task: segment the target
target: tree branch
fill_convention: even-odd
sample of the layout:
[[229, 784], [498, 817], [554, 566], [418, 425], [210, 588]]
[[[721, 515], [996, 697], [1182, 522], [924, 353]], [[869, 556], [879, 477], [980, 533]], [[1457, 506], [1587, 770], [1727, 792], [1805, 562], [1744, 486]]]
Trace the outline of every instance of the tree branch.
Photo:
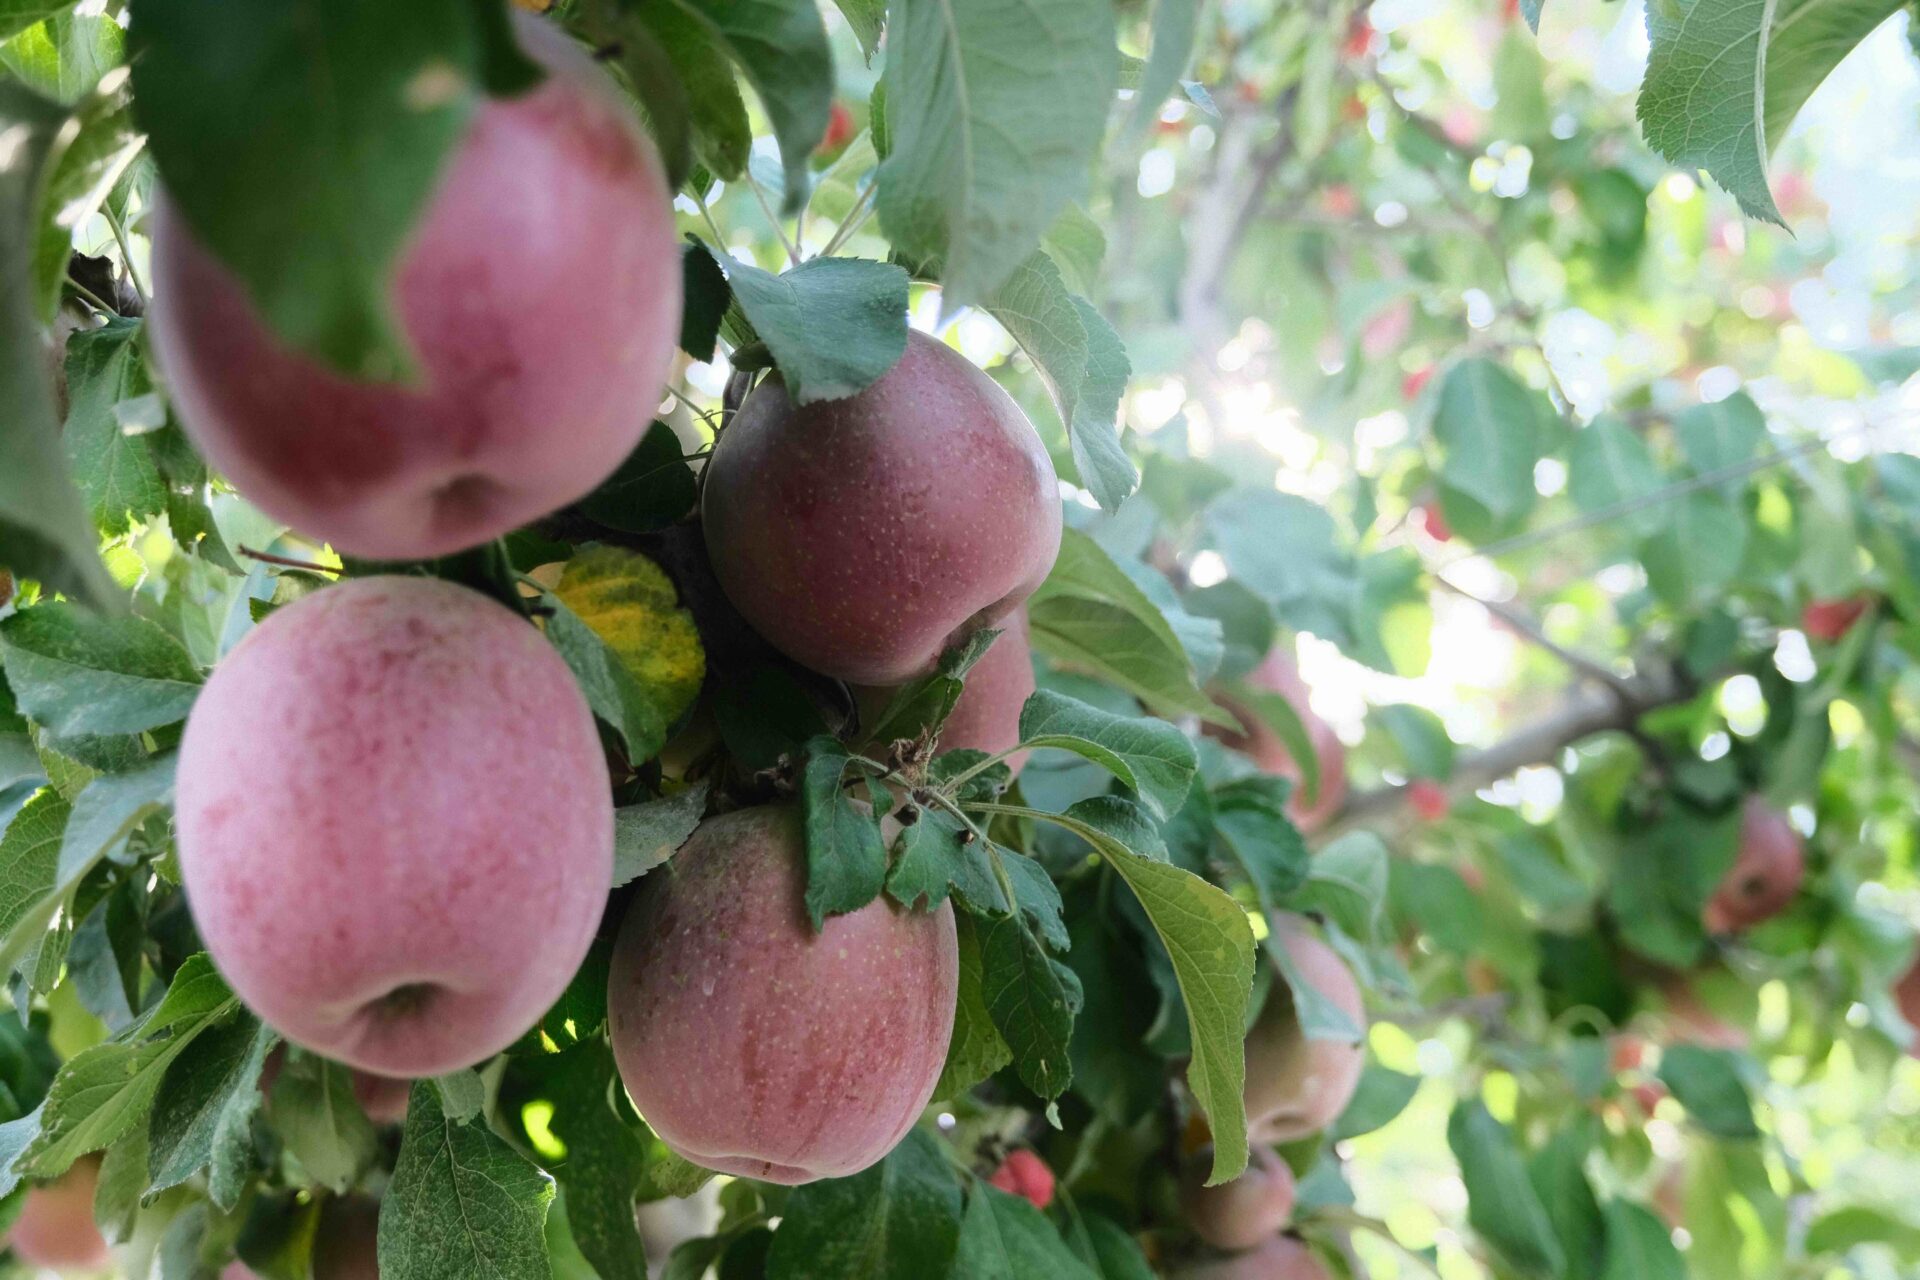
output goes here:
[[[1557, 710], [1522, 728], [1490, 747], [1461, 755], [1443, 787], [1451, 797], [1471, 794], [1526, 767], [1555, 763], [1566, 749], [1599, 734], [1610, 732], [1633, 733], [1642, 717], [1655, 710], [1687, 701], [1697, 693], [1699, 685], [1670, 670], [1635, 681], [1622, 681], [1622, 689], [1576, 686]], [[1383, 824], [1404, 825], [1411, 816], [1406, 804], [1408, 784], [1385, 786], [1354, 794], [1336, 818], [1316, 838], [1320, 844], [1352, 829]]]
[[1483, 598], [1470, 592], [1437, 572], [1432, 577], [1441, 588], [1480, 606], [1528, 641], [1555, 657], [1580, 677], [1610, 692], [1627, 705], [1637, 694], [1632, 682], [1596, 660], [1562, 646], [1546, 635], [1542, 626], [1524, 611], [1512, 605]]

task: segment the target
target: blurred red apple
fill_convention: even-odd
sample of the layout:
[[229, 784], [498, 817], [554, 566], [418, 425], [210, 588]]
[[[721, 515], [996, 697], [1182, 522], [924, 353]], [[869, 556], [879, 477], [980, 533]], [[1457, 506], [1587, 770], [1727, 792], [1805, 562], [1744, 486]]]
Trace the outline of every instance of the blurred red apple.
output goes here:
[[1030, 1150], [1021, 1147], [1010, 1152], [989, 1179], [990, 1184], [1010, 1194], [1022, 1196], [1041, 1209], [1046, 1209], [1052, 1202], [1055, 1190], [1055, 1176], [1044, 1160]]

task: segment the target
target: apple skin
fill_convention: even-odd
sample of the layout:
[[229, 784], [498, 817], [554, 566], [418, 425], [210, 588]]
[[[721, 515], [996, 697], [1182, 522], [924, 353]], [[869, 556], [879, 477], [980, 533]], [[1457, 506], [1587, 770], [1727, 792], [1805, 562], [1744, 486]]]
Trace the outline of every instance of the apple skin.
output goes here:
[[329, 1202], [323, 1210], [315, 1240], [312, 1262], [312, 1280], [379, 1280], [378, 1243], [379, 1201], [355, 1196]]
[[681, 267], [666, 180], [653, 146], [612, 84], [586, 53], [546, 22], [516, 15], [519, 42], [549, 76], [523, 97], [487, 100], [474, 114], [397, 265], [392, 294], [395, 316], [416, 361], [418, 384], [353, 381], [287, 346], [267, 327], [236, 276], [203, 247], [168, 200], [158, 201], [153, 236], [154, 304], [149, 327], [172, 402], [201, 454], [266, 513], [350, 554], [379, 559], [433, 558], [485, 542], [588, 494], [620, 464], [650, 425], [676, 344], [681, 306]]
[[511, 1044], [557, 1000], [584, 958], [603, 912], [612, 877], [612, 806], [603, 754], [590, 711], [567, 667], [535, 627], [478, 593], [437, 579], [372, 577], [325, 588], [276, 611], [220, 662], [195, 704], [180, 749], [176, 820], [180, 862], [193, 919], [217, 966], [242, 1000], [289, 1041], [360, 1070], [398, 1078], [438, 1075], [476, 1064]]
[[1812, 600], [1804, 607], [1802, 615], [1802, 629], [1810, 638], [1829, 643], [1836, 642], [1843, 638], [1866, 612], [1871, 602], [1864, 595], [1850, 598]]
[[1737, 933], [1785, 911], [1799, 891], [1805, 874], [1804, 843], [1786, 815], [1756, 796], [1748, 796], [1743, 804], [1737, 857], [1703, 910], [1703, 924], [1710, 933]]
[[1893, 996], [1902, 1015], [1909, 1024], [1916, 1028], [1916, 1035], [1908, 1044], [1906, 1051], [1909, 1056], [1920, 1057], [1920, 962], [1915, 962], [1893, 987]]
[[1247, 677], [1248, 685], [1283, 695], [1300, 717], [1319, 763], [1318, 791], [1309, 799], [1305, 791], [1302, 772], [1279, 736], [1250, 709], [1236, 704], [1231, 698], [1221, 698], [1222, 704], [1251, 731], [1245, 735], [1209, 726], [1204, 731], [1234, 749], [1249, 755], [1263, 771], [1291, 779], [1297, 787], [1288, 804], [1288, 813], [1303, 832], [1310, 833], [1324, 826], [1344, 805], [1347, 793], [1346, 748], [1332, 728], [1311, 709], [1306, 686], [1292, 655], [1277, 647]]
[[852, 913], [829, 917], [817, 935], [805, 914], [805, 849], [799, 810], [789, 805], [738, 810], [706, 820], [669, 863], [645, 878], [618, 936], [609, 975], [610, 1035], [619, 1071], [637, 1108], [663, 1140], [685, 1159], [720, 1172], [791, 1185], [855, 1173], [877, 1162], [901, 1140], [929, 1102], [950, 1045], [957, 991], [958, 951], [951, 903], [931, 913], [906, 911], [884, 897]]
[[1009, 1152], [988, 1180], [991, 1185], [1010, 1194], [1021, 1196], [1043, 1211], [1052, 1203], [1056, 1187], [1055, 1175], [1043, 1159], [1031, 1150], [1020, 1148]]
[[[1286, 982], [1276, 981], [1261, 1013], [1246, 1040], [1246, 1110], [1250, 1134], [1256, 1142], [1285, 1143], [1322, 1131], [1341, 1114], [1357, 1087], [1365, 1059], [1365, 1044], [1307, 1038], [1302, 1034]], [[1367, 1021], [1362, 994], [1351, 972], [1332, 949], [1312, 933], [1303, 917], [1277, 911], [1271, 918], [1272, 928], [1305, 980], [1342, 1010], [1364, 1031]]]
[[1292, 1170], [1268, 1147], [1258, 1144], [1252, 1150], [1248, 1168], [1234, 1181], [1210, 1187], [1204, 1184], [1206, 1165], [1195, 1164], [1182, 1184], [1181, 1201], [1188, 1222], [1197, 1236], [1213, 1247], [1228, 1251], [1250, 1249], [1282, 1229], [1291, 1219], [1298, 1191]]
[[1061, 536], [1061, 504], [1053, 465], [1032, 426], [1005, 391], [957, 352], [925, 334], [909, 332], [905, 354], [885, 376], [856, 396], [795, 407], [778, 375], [757, 387], [724, 431], [706, 468], [703, 493], [703, 525], [712, 565], [729, 600], [766, 641], [803, 665], [853, 684], [895, 686], [931, 670], [941, 651], [975, 631], [998, 625], [1041, 584], [1055, 560]]
[[69, 1171], [54, 1182], [29, 1188], [19, 1216], [0, 1243], [0, 1247], [10, 1248], [17, 1259], [31, 1267], [59, 1270], [93, 1271], [108, 1266], [111, 1250], [95, 1224], [93, 1206], [99, 1171], [98, 1158], [88, 1157], [76, 1162]]
[[[1020, 742], [1019, 721], [1022, 708], [1036, 688], [1025, 607], [1001, 622], [1002, 632], [965, 677], [963, 690], [939, 735], [937, 751], [972, 749], [992, 754], [1011, 748]], [[853, 689], [864, 723], [877, 723], [896, 690], [859, 685]], [[1005, 762], [1017, 776], [1031, 753], [1023, 751], [1007, 757]]]
[[1274, 1236], [1253, 1250], [1189, 1266], [1175, 1273], [1177, 1280], [1331, 1280], [1328, 1271], [1303, 1243], [1289, 1236]]

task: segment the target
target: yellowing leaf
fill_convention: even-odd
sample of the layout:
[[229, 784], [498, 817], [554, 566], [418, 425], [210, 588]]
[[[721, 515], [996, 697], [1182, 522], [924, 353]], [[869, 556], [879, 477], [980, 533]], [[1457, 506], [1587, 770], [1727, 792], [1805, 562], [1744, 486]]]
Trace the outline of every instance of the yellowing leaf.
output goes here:
[[621, 732], [636, 763], [657, 752], [667, 730], [693, 704], [705, 675], [705, 654], [691, 615], [680, 606], [674, 584], [654, 562], [637, 553], [610, 546], [587, 549], [568, 561], [549, 599], [558, 607], [546, 626], [550, 637], [572, 667], [596, 713]]

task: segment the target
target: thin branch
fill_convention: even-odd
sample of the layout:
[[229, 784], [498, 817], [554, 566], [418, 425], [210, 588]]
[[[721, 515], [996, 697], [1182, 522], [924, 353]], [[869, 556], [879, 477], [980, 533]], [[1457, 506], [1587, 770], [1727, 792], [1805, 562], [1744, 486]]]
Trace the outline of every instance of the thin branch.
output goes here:
[[120, 312], [89, 289], [69, 273], [66, 277], [66, 285], [96, 309], [108, 315], [118, 316]]
[[119, 248], [129, 282], [140, 302], [144, 313], [148, 302], [148, 296], [135, 266], [129, 240], [119, 219], [103, 206], [101, 210]]
[[[1444, 787], [1451, 796], [1469, 795], [1526, 767], [1556, 763], [1567, 748], [1605, 732], [1633, 733], [1641, 719], [1650, 712], [1694, 698], [1699, 686], [1668, 670], [1631, 685], [1631, 697], [1623, 697], [1614, 689], [1598, 690], [1583, 686], [1570, 693], [1558, 709], [1490, 747], [1461, 755]], [[1332, 823], [1318, 835], [1322, 842], [1353, 828], [1405, 813], [1408, 784], [1386, 786], [1355, 794]]]
[[786, 252], [791, 266], [799, 266], [802, 260], [799, 251], [794, 242], [788, 235], [781, 219], [776, 215], [757, 181], [749, 171], [745, 176], [747, 184], [755, 199], [778, 237]]
[[345, 570], [340, 567], [335, 567], [260, 551], [242, 544], [237, 547], [238, 553], [243, 557], [272, 565], [339, 577], [344, 576]]
[[1528, 641], [1559, 660], [1580, 677], [1612, 692], [1617, 697], [1629, 701], [1636, 696], [1636, 689], [1631, 681], [1594, 659], [1566, 648], [1546, 635], [1542, 626], [1523, 610], [1509, 604], [1480, 597], [1447, 578], [1444, 574], [1436, 572], [1433, 576], [1438, 587], [1480, 606]]
[[1491, 558], [1550, 542], [1570, 533], [1586, 530], [1672, 501], [1699, 491], [1742, 479], [1815, 453], [1848, 436], [1875, 429], [1874, 423], [1824, 437], [1816, 437], [1766, 455], [1716, 469], [1557, 523], [1468, 550], [1439, 565], [1441, 571], [1473, 558]]

